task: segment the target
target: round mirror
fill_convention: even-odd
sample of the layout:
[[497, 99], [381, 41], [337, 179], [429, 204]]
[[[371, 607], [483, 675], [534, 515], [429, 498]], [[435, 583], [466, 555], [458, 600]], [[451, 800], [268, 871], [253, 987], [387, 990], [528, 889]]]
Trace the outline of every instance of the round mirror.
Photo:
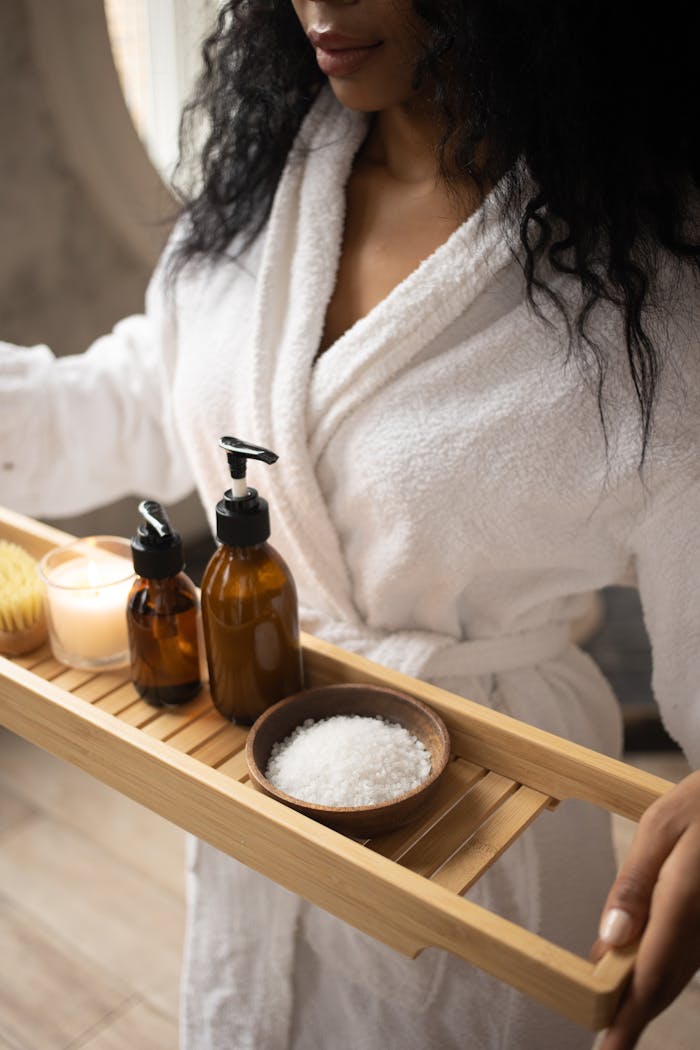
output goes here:
[[137, 130], [154, 164], [166, 182], [171, 179], [178, 156], [178, 128], [182, 108], [191, 93], [200, 69], [202, 42], [214, 24], [221, 0], [105, 0], [105, 11], [115, 61], [126, 102]]

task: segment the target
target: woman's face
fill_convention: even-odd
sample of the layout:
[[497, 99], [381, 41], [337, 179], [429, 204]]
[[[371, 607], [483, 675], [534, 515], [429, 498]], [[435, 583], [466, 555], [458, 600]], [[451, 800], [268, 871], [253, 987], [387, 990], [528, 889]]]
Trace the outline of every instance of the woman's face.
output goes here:
[[369, 112], [380, 111], [407, 101], [415, 94], [412, 84], [414, 71], [421, 50], [422, 24], [415, 14], [410, 0], [291, 0], [297, 16], [315, 51], [319, 67], [327, 77], [338, 100], [348, 108]]

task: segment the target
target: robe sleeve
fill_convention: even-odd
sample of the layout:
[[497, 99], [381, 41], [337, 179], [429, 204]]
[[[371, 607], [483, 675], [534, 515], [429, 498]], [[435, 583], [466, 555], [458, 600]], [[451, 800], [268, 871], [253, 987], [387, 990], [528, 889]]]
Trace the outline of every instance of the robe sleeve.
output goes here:
[[177, 328], [174, 296], [165, 278], [165, 255], [147, 289], [145, 313], [124, 319], [82, 353], [57, 358], [46, 345], [21, 348], [0, 341], [0, 503], [33, 516], [57, 517], [82, 513], [123, 496], [140, 494], [171, 502], [186, 496], [193, 488], [192, 476], [177, 428], [172, 406], [172, 388], [177, 346]]
[[652, 647], [652, 685], [663, 722], [669, 734], [682, 747], [692, 766], [700, 768], [700, 477], [696, 475], [675, 483], [673, 492], [653, 501], [642, 516], [633, 536], [637, 578], [644, 616]]

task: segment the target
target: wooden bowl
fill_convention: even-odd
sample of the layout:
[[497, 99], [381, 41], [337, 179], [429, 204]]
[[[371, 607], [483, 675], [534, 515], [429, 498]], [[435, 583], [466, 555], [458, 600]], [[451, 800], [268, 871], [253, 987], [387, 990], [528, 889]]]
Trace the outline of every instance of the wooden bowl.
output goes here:
[[[254, 784], [267, 794], [302, 813], [355, 838], [365, 838], [391, 831], [410, 822], [426, 804], [449, 760], [450, 744], [448, 733], [442, 719], [425, 704], [412, 697], [388, 688], [357, 684], [337, 684], [311, 688], [284, 699], [265, 711], [252, 726], [247, 738], [246, 757], [249, 772]], [[336, 715], [378, 716], [401, 725], [423, 743], [431, 757], [431, 773], [419, 786], [400, 796], [378, 804], [348, 807], [327, 806], [303, 801], [288, 795], [268, 781], [265, 774], [273, 745], [286, 739], [293, 730], [307, 719], [318, 720]]]

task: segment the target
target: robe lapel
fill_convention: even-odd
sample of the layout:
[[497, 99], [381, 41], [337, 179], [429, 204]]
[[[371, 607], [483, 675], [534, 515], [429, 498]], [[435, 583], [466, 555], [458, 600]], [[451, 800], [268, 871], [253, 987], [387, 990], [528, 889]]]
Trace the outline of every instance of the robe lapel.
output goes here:
[[281, 463], [262, 474], [252, 466], [251, 480], [270, 500], [276, 543], [290, 562], [303, 601], [308, 590], [318, 613], [349, 624], [362, 622], [352, 598], [352, 582], [336, 529], [329, 515], [314, 471], [317, 460], [335, 430], [350, 413], [405, 367], [463, 311], [510, 256], [493, 215], [492, 198], [380, 304], [357, 323], [313, 365], [336, 278], [345, 216], [345, 187], [356, 152], [366, 133], [366, 118], [343, 109], [326, 88], [312, 108], [300, 132], [297, 152], [289, 161], [278, 188], [268, 224], [257, 283], [246, 373], [251, 378], [236, 410], [243, 437], [274, 449]]
[[251, 480], [269, 498], [278, 545], [290, 561], [303, 599], [307, 587], [313, 588], [314, 605], [333, 619], [360, 622], [353, 603], [351, 584], [338, 536], [329, 516], [317, 482], [307, 444], [307, 396], [313, 361], [321, 338], [326, 309], [334, 287], [344, 223], [345, 187], [355, 153], [366, 133], [366, 119], [341, 108], [327, 89], [315, 103], [300, 132], [301, 155], [289, 161], [277, 192], [269, 220], [257, 286], [252, 339], [248, 348], [250, 385], [241, 398], [247, 410], [236, 416], [245, 420], [246, 438], [274, 449], [281, 462], [261, 475], [251, 469]]
[[316, 464], [328, 442], [342, 422], [357, 407], [372, 397], [393, 377], [409, 367], [414, 359], [474, 301], [494, 274], [512, 257], [495, 216], [495, 203], [489, 198], [479, 212], [475, 214], [368, 314], [349, 329], [319, 360], [314, 371], [309, 398], [309, 444], [312, 462]]

